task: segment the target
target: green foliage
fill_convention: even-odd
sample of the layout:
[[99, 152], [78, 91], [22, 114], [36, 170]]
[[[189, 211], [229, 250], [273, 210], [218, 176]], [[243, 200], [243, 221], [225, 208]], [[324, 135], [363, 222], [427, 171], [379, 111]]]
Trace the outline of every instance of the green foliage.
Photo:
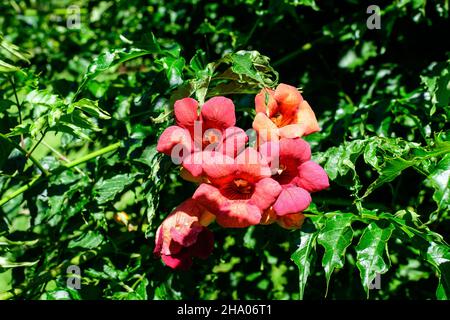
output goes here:
[[315, 248], [317, 239], [317, 232], [309, 232], [303, 229], [301, 232], [299, 248], [293, 253], [291, 258], [298, 267], [299, 269], [299, 273], [300, 299], [303, 299], [306, 285], [309, 276], [311, 272], [312, 265], [314, 264], [316, 257], [316, 252]]
[[335, 268], [342, 268], [344, 264], [345, 251], [352, 241], [353, 235], [353, 231], [351, 227], [351, 223], [354, 218], [353, 214], [339, 213], [333, 217], [327, 220], [318, 238], [318, 243], [324, 247], [325, 251], [323, 257], [322, 264], [324, 268], [327, 281], [327, 291], [331, 276]]
[[[206, 1], [79, 1], [80, 25], [68, 26], [70, 1], [14, 1], [0, 3], [0, 299], [323, 299], [388, 299], [393, 298], [450, 299], [449, 211], [450, 147], [449, 133], [450, 65], [446, 28], [449, 10], [447, 1], [387, 1], [380, 5], [382, 30], [368, 30], [366, 5], [346, 0], [340, 6], [324, 1], [264, 1], [260, 0]], [[179, 169], [155, 150], [158, 136], [171, 123], [174, 100], [191, 95], [201, 102], [215, 95], [227, 95], [235, 101], [239, 124], [250, 129], [254, 112], [253, 96], [263, 87], [272, 87], [281, 82], [298, 86], [316, 113], [322, 131], [307, 137], [315, 160], [324, 167], [330, 178], [330, 189], [313, 195], [313, 203], [307, 210], [305, 223], [300, 231], [287, 232], [274, 225], [238, 230], [216, 229], [215, 253], [206, 261], [195, 261], [193, 269], [184, 273], [173, 272], [152, 256], [156, 228], [173, 208], [192, 194], [193, 185], [176, 179]], [[81, 291], [67, 287], [67, 269], [71, 264], [81, 267]], [[369, 284], [380, 273], [381, 289], [369, 290]]]
[[362, 284], [368, 294], [369, 285], [374, 279], [376, 275], [386, 273], [390, 266], [390, 263], [387, 263], [383, 257], [386, 252], [387, 255], [387, 243], [391, 236], [394, 228], [392, 224], [388, 224], [385, 226], [379, 226], [374, 222], [373, 222], [367, 226], [362, 235], [358, 244], [355, 249], [357, 253], [357, 262], [356, 264], [361, 274]]

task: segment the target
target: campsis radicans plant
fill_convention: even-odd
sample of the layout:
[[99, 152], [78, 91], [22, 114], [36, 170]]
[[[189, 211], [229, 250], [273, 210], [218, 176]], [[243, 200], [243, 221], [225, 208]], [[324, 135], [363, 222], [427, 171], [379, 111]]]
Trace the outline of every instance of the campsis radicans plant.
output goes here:
[[280, 83], [275, 90], [264, 88], [255, 98], [256, 115], [253, 122], [253, 128], [256, 132], [257, 142], [250, 147], [248, 135], [242, 128], [236, 127], [235, 107], [231, 100], [222, 96], [214, 97], [207, 101], [199, 108], [199, 103], [190, 97], [176, 101], [174, 105], [174, 114], [176, 124], [165, 129], [158, 141], [157, 150], [171, 157], [173, 162], [181, 166], [181, 178], [199, 184], [193, 195], [174, 209], [158, 228], [156, 235], [154, 252], [168, 266], [175, 269], [188, 269], [192, 264], [192, 257], [206, 259], [212, 251], [214, 242], [213, 235], [208, 226], [215, 220], [219, 226], [226, 228], [242, 228], [260, 224], [265, 225], [276, 223], [284, 229], [300, 229], [305, 218], [302, 212], [307, 209], [312, 200], [311, 194], [329, 187], [328, 177], [323, 168], [311, 160], [311, 150], [309, 145], [302, 137], [320, 130], [313, 110], [295, 87]]

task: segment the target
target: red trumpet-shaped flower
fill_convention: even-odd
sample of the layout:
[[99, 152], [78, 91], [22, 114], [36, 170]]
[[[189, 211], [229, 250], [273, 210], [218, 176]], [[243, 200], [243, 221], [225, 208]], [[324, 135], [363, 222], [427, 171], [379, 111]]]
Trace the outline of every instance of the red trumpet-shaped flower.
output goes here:
[[179, 205], [162, 223], [157, 230], [156, 235], [154, 253], [162, 258], [163, 262], [168, 266], [175, 269], [188, 269], [192, 264], [192, 257], [196, 257], [206, 259], [211, 253], [213, 249], [213, 234], [205, 227], [215, 218], [195, 201], [190, 198]]
[[315, 115], [307, 101], [305, 101], [298, 90], [292, 86], [284, 84], [279, 84], [275, 90], [269, 89], [262, 89], [260, 93], [255, 97], [255, 107], [257, 113], [253, 123], [253, 128], [259, 133], [259, 137], [264, 141], [276, 139], [279, 137], [290, 138], [295, 138], [304, 136], [320, 130]]
[[170, 156], [175, 160], [180, 162], [187, 156], [194, 152], [198, 152], [208, 148], [208, 150], [216, 150], [228, 155], [234, 156], [244, 148], [247, 138], [243, 130], [234, 126], [236, 121], [234, 104], [230, 99], [218, 96], [210, 99], [203, 105], [199, 115], [198, 110], [198, 102], [191, 98], [186, 98], [176, 101], [174, 105], [174, 112], [176, 125], [168, 127], [161, 135], [158, 142], [157, 150]]
[[202, 168], [210, 184], [202, 183], [194, 193], [193, 198], [216, 216], [216, 220], [222, 227], [244, 227], [259, 224], [264, 210], [268, 209], [275, 201], [281, 191], [280, 184], [271, 178], [271, 171], [266, 162], [254, 148], [247, 148], [233, 160], [231, 157], [224, 160], [219, 164], [214, 161], [214, 157], [210, 158], [212, 161], [203, 163]]
[[[293, 214], [298, 214], [306, 209], [309, 205], [311, 201], [310, 192], [315, 192], [329, 187], [328, 177], [325, 171], [317, 164], [311, 161], [311, 152], [309, 144], [300, 138], [292, 139], [287, 139], [283, 138], [279, 142], [273, 141], [266, 142], [260, 146], [260, 153], [265, 157], [272, 168], [273, 178], [281, 184], [282, 190], [272, 208], [273, 212], [278, 217], [285, 217], [290, 216], [290, 219], [283, 221], [287, 226], [289, 222], [295, 225], [303, 221], [302, 216], [291, 216]], [[266, 213], [266, 216], [274, 215]], [[271, 219], [266, 218], [266, 220], [271, 221]]]

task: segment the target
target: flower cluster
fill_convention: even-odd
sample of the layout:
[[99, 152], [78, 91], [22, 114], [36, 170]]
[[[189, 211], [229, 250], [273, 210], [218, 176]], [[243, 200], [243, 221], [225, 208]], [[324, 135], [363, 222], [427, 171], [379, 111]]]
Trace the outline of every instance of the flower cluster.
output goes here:
[[276, 223], [285, 229], [297, 229], [301, 227], [304, 219], [303, 211], [311, 204], [311, 193], [326, 189], [329, 185], [328, 177], [322, 167], [311, 160], [311, 150], [309, 145], [302, 137], [319, 130], [315, 114], [296, 88], [282, 83], [274, 90], [265, 87], [255, 98], [256, 115], [252, 125], [256, 133], [256, 141], [252, 144], [244, 130], [236, 126], [235, 106], [230, 99], [223, 97], [214, 97], [203, 104], [199, 111], [199, 103], [190, 97], [175, 101], [174, 112], [176, 125], [168, 127], [159, 138], [157, 150], [172, 157], [174, 163], [181, 165], [181, 178], [199, 184], [191, 199], [182, 202], [162, 223], [157, 230], [155, 252], [167, 266], [177, 269], [188, 269], [192, 263], [192, 257], [205, 258], [210, 254], [213, 248], [213, 236], [207, 226], [214, 221], [224, 228], [240, 228], [255, 225]]

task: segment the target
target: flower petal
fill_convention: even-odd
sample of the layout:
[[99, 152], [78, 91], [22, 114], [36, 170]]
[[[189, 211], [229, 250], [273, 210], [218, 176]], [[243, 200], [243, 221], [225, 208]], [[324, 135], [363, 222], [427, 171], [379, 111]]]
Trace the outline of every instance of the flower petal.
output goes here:
[[170, 230], [170, 234], [172, 238], [172, 240], [178, 243], [184, 247], [186, 247], [190, 246], [196, 242], [198, 234], [202, 231], [202, 227], [200, 226], [190, 226], [189, 230], [187, 231], [185, 230], [187, 225], [188, 225], [188, 222], [186, 222], [186, 226], [182, 226], [183, 222], [179, 221], [176, 226], [172, 227]]
[[279, 132], [280, 138], [288, 138], [290, 139], [302, 137], [304, 134], [304, 126], [303, 126], [299, 124], [291, 124], [283, 127], [279, 128]]
[[204, 152], [203, 155], [203, 165], [202, 163], [203, 172], [213, 185], [221, 186], [231, 180], [236, 170], [236, 166], [234, 162], [234, 159], [230, 157], [219, 152], [207, 153]]
[[280, 112], [284, 115], [295, 113], [300, 104], [303, 100], [303, 99], [299, 91], [295, 87], [285, 84], [279, 84], [276, 89], [274, 95], [275, 98], [278, 103], [279, 108]]
[[229, 202], [228, 209], [224, 211], [217, 214], [216, 219], [217, 223], [223, 227], [230, 228], [242, 228], [247, 227], [253, 225], [259, 224], [261, 217], [261, 211], [256, 205], [249, 204], [247, 200], [235, 200]]
[[212, 185], [203, 183], [197, 188], [192, 197], [193, 199], [197, 201], [210, 212], [216, 215], [216, 219], [218, 214], [218, 213], [222, 211], [227, 210], [230, 200], [229, 200], [221, 194], [220, 190]]
[[155, 255], [159, 255], [162, 249], [164, 240], [163, 233], [162, 231], [163, 227], [164, 226], [160, 225], [157, 230], [155, 236], [155, 247], [153, 252]]
[[199, 219], [200, 224], [205, 227], [212, 223], [216, 218], [215, 215], [206, 210], [202, 213], [202, 214]]
[[296, 184], [300, 187], [310, 192], [316, 192], [325, 189], [329, 187], [329, 180], [327, 174], [323, 168], [318, 164], [312, 161], [308, 161], [301, 164], [298, 168], [299, 177], [296, 180]]
[[223, 227], [246, 227], [252, 225], [258, 224], [261, 218], [261, 210], [256, 206], [248, 203], [248, 200], [229, 200], [214, 186], [207, 184], [201, 184], [195, 192], [192, 198], [196, 200], [210, 212], [216, 215], [216, 222]]
[[312, 200], [310, 194], [305, 190], [299, 187], [293, 186], [288, 186], [283, 189], [278, 197], [278, 198], [273, 206], [274, 210], [278, 216], [281, 216], [293, 213], [297, 213], [303, 211], [308, 207]]
[[270, 167], [273, 176], [274, 175], [278, 173], [280, 162], [279, 164], [280, 156], [280, 146], [279, 142], [275, 141], [268, 141], [259, 146], [259, 151], [260, 153], [262, 157], [263, 157]]
[[197, 202], [191, 199], [188, 199], [175, 208], [165, 219], [161, 224], [157, 231], [155, 239], [155, 254], [167, 255], [171, 255], [179, 252], [183, 246], [185, 247], [190, 245], [195, 242], [198, 234], [201, 230], [201, 226], [199, 222], [199, 218], [204, 210]]
[[259, 152], [261, 155], [266, 161], [269, 164], [276, 160], [280, 155], [280, 146], [279, 142], [275, 141], [267, 141], [259, 146]]
[[188, 130], [185, 129], [178, 126], [171, 126], [166, 128], [159, 138], [157, 146], [157, 151], [173, 157], [174, 161], [179, 161], [178, 164], [182, 162], [180, 161], [189, 154], [192, 150], [192, 145], [193, 145], [191, 136]]
[[191, 128], [194, 126], [194, 122], [198, 119], [198, 103], [195, 99], [189, 98], [185, 98], [176, 101], [174, 105], [174, 114], [177, 125], [181, 127], [187, 128]]
[[196, 243], [188, 249], [191, 255], [198, 258], [202, 259], [206, 259], [212, 253], [214, 246], [214, 239], [213, 234], [211, 231], [204, 227], [202, 231], [198, 236], [198, 239]]
[[277, 102], [275, 99], [274, 95], [275, 91], [271, 89], [267, 88], [263, 88], [255, 97], [255, 109], [257, 113], [261, 112], [265, 114], [269, 117], [272, 117], [277, 112], [278, 108]]
[[192, 259], [187, 252], [181, 252], [183, 253], [172, 255], [162, 255], [161, 257], [163, 262], [168, 266], [174, 269], [181, 270], [188, 270], [192, 265]]
[[235, 169], [238, 174], [242, 177], [249, 181], [254, 182], [258, 181], [263, 178], [271, 176], [271, 171], [265, 158], [255, 149], [251, 147], [248, 147], [236, 157], [235, 161], [236, 165]]
[[305, 140], [298, 138], [294, 139], [281, 139], [279, 143], [280, 143], [280, 164], [283, 158], [293, 158], [297, 160], [299, 166], [303, 162], [307, 161], [311, 159], [311, 149], [309, 144]]
[[[191, 182], [199, 184], [202, 182], [204, 182], [204, 178], [201, 176], [201, 172], [199, 176], [194, 176], [190, 171], [183, 167], [180, 171], [180, 177], [185, 180]], [[185, 159], [186, 161], [186, 158]]]
[[257, 131], [258, 135], [258, 138], [262, 140], [262, 141], [277, 140], [278, 138], [278, 128], [271, 120], [266, 114], [260, 112], [256, 114], [256, 115], [253, 122], [253, 129]]
[[218, 146], [217, 151], [221, 152], [224, 154], [234, 158], [245, 149], [245, 145], [248, 141], [248, 137], [244, 130], [240, 128], [236, 127], [231, 127], [226, 129], [223, 135], [223, 139], [222, 143]]
[[215, 129], [225, 130], [226, 128], [234, 126], [236, 122], [235, 111], [235, 107], [233, 103], [230, 99], [220, 96], [209, 99], [202, 107], [201, 112], [201, 116], [205, 126], [204, 130], [211, 128], [217, 128]]
[[255, 205], [262, 210], [266, 210], [276, 201], [278, 196], [282, 190], [282, 189], [278, 182], [270, 178], [265, 178], [258, 181], [255, 185], [255, 189], [253, 194], [250, 199], [250, 203]]
[[183, 159], [183, 164], [182, 162], [183, 169], [187, 170], [186, 178], [189, 179], [201, 180], [201, 176], [203, 173], [203, 152], [194, 152], [189, 155]]
[[307, 101], [303, 101], [300, 105], [296, 116], [296, 123], [300, 124], [303, 127], [304, 135], [308, 135], [312, 133], [316, 132], [320, 130], [316, 117], [312, 109], [308, 103]]
[[303, 224], [305, 217], [302, 213], [292, 213], [294, 214], [290, 214], [282, 216], [277, 218], [276, 222], [283, 228], [292, 230], [295, 229], [300, 229]]

